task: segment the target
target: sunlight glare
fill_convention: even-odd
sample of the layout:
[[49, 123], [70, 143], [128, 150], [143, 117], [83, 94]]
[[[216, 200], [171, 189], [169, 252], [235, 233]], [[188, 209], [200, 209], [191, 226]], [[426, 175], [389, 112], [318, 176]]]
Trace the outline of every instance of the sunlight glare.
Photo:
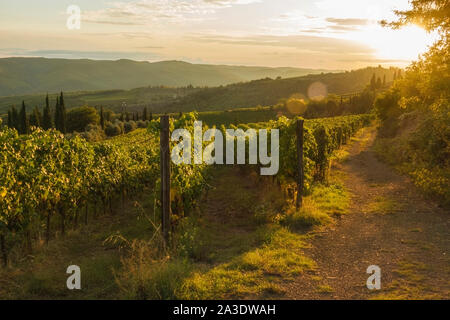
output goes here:
[[375, 50], [377, 58], [382, 59], [386, 59], [408, 61], [416, 60], [420, 54], [425, 53], [430, 45], [432, 45], [437, 39], [437, 35], [428, 33], [423, 29], [415, 25], [410, 25], [398, 30], [393, 30], [381, 27], [382, 26], [375, 26], [364, 33], [364, 38], [361, 40], [370, 46]]

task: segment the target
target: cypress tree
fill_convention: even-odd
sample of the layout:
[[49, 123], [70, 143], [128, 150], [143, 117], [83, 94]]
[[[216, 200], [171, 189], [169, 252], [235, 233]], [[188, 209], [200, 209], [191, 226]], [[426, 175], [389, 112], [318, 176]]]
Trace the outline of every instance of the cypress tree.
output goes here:
[[148, 116], [147, 113], [147, 107], [144, 107], [143, 111], [142, 120], [146, 121]]
[[153, 120], [153, 115], [151, 111], [150, 113], [149, 120]]
[[12, 120], [11, 110], [8, 110], [8, 117], [7, 124], [9, 128], [12, 128], [13, 127]]
[[56, 101], [54, 117], [54, 122], [56, 130], [61, 131], [61, 127], [60, 120], [61, 116], [60, 115], [61, 109], [60, 111], [59, 97], [56, 97]]
[[15, 107], [16, 106], [13, 106], [11, 111], [12, 127], [10, 128], [15, 128], [18, 132], [19, 130], [19, 116], [17, 111]]
[[67, 115], [64, 100], [63, 93], [61, 90], [59, 103], [60, 107], [60, 120], [61, 132], [65, 134], [66, 133], [67, 125], [66, 127]]
[[105, 128], [105, 122], [104, 115], [103, 106], [101, 106], [100, 111], [100, 124], [103, 131]]
[[50, 107], [49, 102], [48, 94], [47, 93], [46, 100], [46, 104], [44, 109], [43, 112], [42, 126], [44, 130], [47, 130], [52, 128], [53, 126], [52, 116]]
[[129, 122], [130, 120], [129, 114], [130, 113], [126, 112], [126, 119], [125, 117], [126, 122]]
[[29, 121], [30, 127], [36, 127], [37, 125], [36, 126], [37, 121], [36, 116], [34, 112], [34, 110], [29, 116]]
[[44, 115], [42, 117], [42, 127], [45, 131], [46, 130], [53, 128], [52, 112], [50, 109], [50, 104], [48, 98], [48, 93], [47, 96], [45, 99]]
[[377, 89], [376, 88], [376, 77], [374, 73], [373, 75], [370, 82], [370, 88], [373, 90]]
[[24, 101], [22, 102], [22, 106], [19, 117], [20, 118], [19, 131], [22, 134], [29, 134], [29, 123], [26, 112], [26, 107]]
[[[32, 125], [36, 127], [42, 127], [42, 116], [38, 108], [39, 107], [35, 107], [32, 114], [30, 115], [30, 125]], [[33, 120], [32, 122], [31, 120], [32, 118]]]
[[376, 87], [377, 89], [381, 89], [382, 85], [382, 82], [380, 77], [377, 78]]
[[382, 84], [384, 88], [386, 85], [386, 75], [384, 75], [383, 78], [383, 84]]

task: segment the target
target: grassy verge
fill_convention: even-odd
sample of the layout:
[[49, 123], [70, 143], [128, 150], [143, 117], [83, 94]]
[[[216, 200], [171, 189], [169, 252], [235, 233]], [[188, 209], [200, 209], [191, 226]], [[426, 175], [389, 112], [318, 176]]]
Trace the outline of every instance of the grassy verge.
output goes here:
[[433, 292], [433, 288], [430, 288], [424, 285], [424, 281], [428, 267], [423, 263], [411, 261], [401, 261], [394, 272], [398, 276], [396, 280], [391, 282], [388, 287], [384, 289], [382, 294], [376, 294], [371, 299], [378, 300], [421, 300], [438, 299], [439, 295]]
[[[390, 139], [384, 138], [378, 138], [375, 145], [375, 150], [380, 158], [394, 167], [399, 173], [409, 176], [417, 187], [421, 190], [429, 197], [437, 200], [446, 208], [450, 207], [450, 168], [443, 166], [432, 166], [420, 159], [413, 153], [412, 155], [410, 143], [405, 137], [399, 137]], [[415, 153], [421, 153], [417, 151]]]

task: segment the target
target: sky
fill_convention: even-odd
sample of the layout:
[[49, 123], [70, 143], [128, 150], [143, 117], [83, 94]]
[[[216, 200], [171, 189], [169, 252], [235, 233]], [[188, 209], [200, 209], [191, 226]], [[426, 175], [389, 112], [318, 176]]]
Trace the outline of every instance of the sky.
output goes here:
[[[408, 8], [408, 0], [112, 0], [42, 0], [38, 1], [20, 0], [0, 1], [0, 57], [21, 56], [39, 56], [51, 58], [84, 58], [109, 60], [128, 59], [144, 61], [181, 60], [193, 63], [283, 67], [296, 67], [337, 70], [347, 70], [370, 66], [405, 66], [418, 57], [437, 38], [416, 26], [409, 26], [400, 30], [390, 30], [379, 25], [378, 21], [396, 19], [393, 10]], [[67, 28], [67, 20], [74, 21], [67, 10], [72, 5], [78, 6], [81, 10], [80, 29]]]

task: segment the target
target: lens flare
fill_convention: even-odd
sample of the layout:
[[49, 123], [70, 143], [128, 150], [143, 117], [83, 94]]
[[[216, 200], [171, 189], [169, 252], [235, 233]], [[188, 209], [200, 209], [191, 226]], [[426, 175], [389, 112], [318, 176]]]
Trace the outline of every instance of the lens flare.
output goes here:
[[309, 87], [307, 92], [309, 99], [316, 101], [319, 101], [325, 99], [328, 93], [327, 86], [321, 82], [313, 82]]

